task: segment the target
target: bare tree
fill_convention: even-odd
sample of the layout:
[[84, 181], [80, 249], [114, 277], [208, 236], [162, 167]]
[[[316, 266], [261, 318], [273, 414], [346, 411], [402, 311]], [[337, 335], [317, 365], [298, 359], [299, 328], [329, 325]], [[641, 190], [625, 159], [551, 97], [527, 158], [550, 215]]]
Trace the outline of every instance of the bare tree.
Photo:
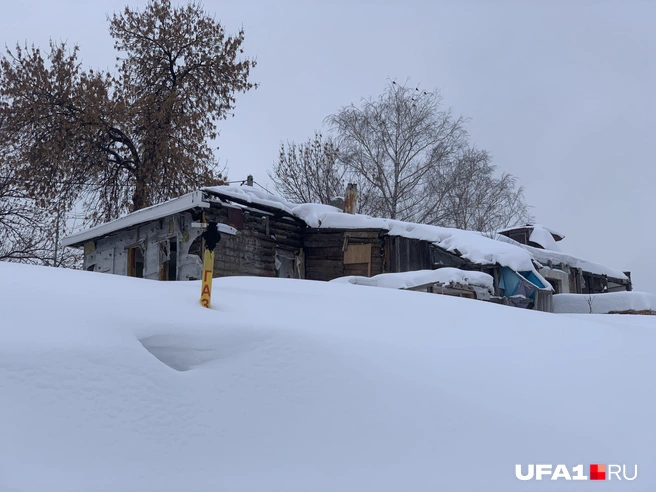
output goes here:
[[49, 52], [43, 55], [39, 48], [18, 46], [0, 59], [0, 120], [4, 119], [0, 144], [0, 159], [20, 177], [27, 193], [41, 205], [46, 201], [66, 211], [82, 200], [91, 222], [112, 219], [124, 212], [136, 210], [179, 195], [201, 186], [223, 182], [209, 141], [217, 136], [217, 122], [231, 114], [235, 104], [235, 93], [247, 91], [255, 86], [248, 78], [255, 61], [241, 60], [244, 31], [228, 36], [222, 25], [195, 3], [174, 8], [169, 0], [150, 0], [143, 11], [127, 8], [108, 19], [118, 55], [116, 74], [83, 69], [78, 59], [78, 48], [51, 42]]
[[331, 138], [324, 138], [321, 133], [315, 132], [314, 138], [300, 144], [289, 142], [281, 144], [278, 161], [268, 173], [278, 191], [288, 200], [298, 203], [319, 203], [328, 204], [335, 197], [343, 195], [345, 170], [338, 161], [338, 149]]
[[466, 136], [462, 118], [454, 118], [450, 110], [441, 108], [441, 98], [438, 92], [428, 92], [392, 81], [378, 99], [363, 100], [360, 106], [351, 105], [343, 108], [326, 119], [335, 132], [340, 151], [340, 159], [348, 171], [360, 177], [367, 184], [370, 191], [367, 213], [402, 220], [417, 220], [428, 202], [430, 189], [427, 185], [427, 178], [434, 167], [442, 160], [447, 158], [461, 146]]
[[56, 212], [40, 205], [26, 193], [25, 188], [21, 182], [14, 174], [11, 169], [0, 166], [0, 261], [6, 261], [57, 266], [75, 267], [80, 264], [81, 256], [77, 251], [63, 250], [60, 245], [60, 239], [75, 226], [69, 219], [69, 215], [63, 212], [58, 216]]
[[503, 228], [532, 221], [530, 211], [516, 177], [508, 173], [499, 173], [488, 152], [469, 146], [463, 118], [454, 118], [450, 109], [442, 109], [439, 92], [428, 92], [391, 82], [379, 99], [363, 100], [360, 106], [350, 105], [325, 119], [336, 135], [335, 140], [339, 148], [328, 138], [324, 143], [320, 134], [306, 144], [282, 146], [278, 163], [270, 174], [280, 192], [293, 201], [327, 203], [332, 196], [340, 194], [345, 181], [358, 184], [358, 212], [376, 216], [480, 231], [491, 234]]
[[14, 261], [35, 262], [45, 257], [47, 253], [44, 232], [38, 219], [38, 211], [32, 200], [24, 193], [22, 187], [18, 186], [11, 176], [5, 175], [0, 176], [0, 260], [7, 261]]
[[448, 159], [441, 160], [431, 171], [429, 178], [430, 202], [420, 220], [427, 223], [490, 233], [522, 223], [530, 223], [533, 219], [523, 194], [523, 188], [517, 186], [517, 178], [506, 172], [497, 177], [497, 167], [491, 164], [491, 158], [488, 152], [471, 147], [463, 147]]

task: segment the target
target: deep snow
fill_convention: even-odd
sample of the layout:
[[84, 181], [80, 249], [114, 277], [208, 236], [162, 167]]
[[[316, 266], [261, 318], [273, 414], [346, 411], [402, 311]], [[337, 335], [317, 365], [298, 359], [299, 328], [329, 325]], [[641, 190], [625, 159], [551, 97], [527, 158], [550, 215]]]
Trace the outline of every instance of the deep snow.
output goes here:
[[[212, 310], [202, 309], [198, 302], [200, 287], [196, 282], [166, 283], [94, 273], [0, 263], [0, 491], [97, 492], [166, 491], [444, 491], [609, 490], [653, 491], [656, 486], [656, 395], [656, 321], [651, 317], [611, 315], [554, 315], [439, 295], [287, 279], [215, 278]], [[521, 482], [514, 477], [515, 464], [601, 463], [638, 464], [640, 474], [634, 482]]]
[[330, 282], [339, 283], [348, 283], [356, 285], [361, 285], [397, 289], [412, 289], [421, 286], [433, 283], [440, 283], [449, 286], [457, 284], [476, 286], [485, 289], [489, 295], [494, 295], [494, 280], [492, 276], [483, 272], [462, 270], [455, 268], [446, 267], [434, 270], [421, 270], [415, 271], [379, 274], [372, 277], [354, 276], [347, 276], [334, 279]]

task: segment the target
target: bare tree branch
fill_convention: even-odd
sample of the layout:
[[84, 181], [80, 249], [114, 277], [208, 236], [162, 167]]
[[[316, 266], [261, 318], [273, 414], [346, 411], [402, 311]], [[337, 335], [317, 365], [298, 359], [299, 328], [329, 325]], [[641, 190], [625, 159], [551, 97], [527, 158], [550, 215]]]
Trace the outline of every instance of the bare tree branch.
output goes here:
[[339, 151], [330, 137], [325, 140], [321, 133], [315, 132], [314, 139], [310, 139], [306, 142], [299, 145], [293, 142], [281, 144], [278, 162], [274, 165], [272, 170], [268, 173], [278, 191], [288, 200], [299, 203], [321, 203], [328, 204], [334, 198], [343, 194], [345, 170], [337, 161]]
[[363, 100], [360, 108], [353, 105], [344, 108], [325, 119], [336, 133], [340, 151], [340, 160], [351, 173], [358, 175], [371, 186], [370, 193], [378, 195], [369, 201], [371, 208], [366, 213], [404, 220], [415, 220], [421, 214], [427, 203], [426, 177], [440, 159], [444, 159], [458, 148], [466, 137], [463, 118], [453, 118], [450, 110], [441, 110], [441, 98], [438, 92], [428, 92], [392, 82], [378, 99]]

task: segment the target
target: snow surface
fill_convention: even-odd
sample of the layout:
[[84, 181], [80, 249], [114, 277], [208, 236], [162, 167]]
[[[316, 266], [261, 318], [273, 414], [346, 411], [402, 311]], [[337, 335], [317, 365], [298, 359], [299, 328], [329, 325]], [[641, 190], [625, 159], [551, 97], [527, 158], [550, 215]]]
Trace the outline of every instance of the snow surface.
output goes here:
[[494, 280], [492, 276], [482, 272], [461, 270], [454, 268], [442, 268], [435, 270], [423, 270], [407, 272], [378, 274], [372, 277], [354, 276], [341, 277], [330, 281], [333, 282], [380, 287], [396, 289], [410, 289], [420, 286], [439, 282], [446, 285], [456, 284], [477, 286], [487, 289], [492, 296], [494, 293]]
[[627, 311], [629, 310], [640, 311], [650, 310], [656, 312], [656, 295], [643, 292], [632, 291], [628, 292], [615, 292], [589, 295], [587, 294], [557, 294], [553, 296], [554, 313], [590, 313], [590, 302], [592, 305], [592, 312], [595, 314], [604, 314], [614, 311]]
[[639, 466], [639, 477], [629, 485], [611, 481], [592, 486], [605, 491], [647, 491], [656, 488], [656, 398], [652, 389], [656, 374], [656, 322], [651, 316], [554, 315], [439, 295], [289, 279], [236, 277], [214, 279], [213, 309], [200, 308], [198, 282], [159, 282], [97, 273], [0, 263], [0, 491], [96, 492], [315, 491], [465, 491], [588, 490], [579, 482], [521, 482], [514, 477], [515, 464], [544, 463], [616, 463]]

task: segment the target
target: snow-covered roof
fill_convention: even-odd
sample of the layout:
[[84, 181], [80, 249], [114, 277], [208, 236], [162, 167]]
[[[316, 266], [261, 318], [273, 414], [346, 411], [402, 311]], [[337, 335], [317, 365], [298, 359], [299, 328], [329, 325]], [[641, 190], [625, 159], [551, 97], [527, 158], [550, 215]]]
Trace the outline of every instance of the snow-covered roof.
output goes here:
[[528, 246], [524, 246], [526, 250], [530, 252], [537, 262], [543, 264], [547, 264], [550, 260], [554, 263], [564, 263], [571, 267], [575, 267], [587, 272], [599, 275], [604, 275], [617, 279], [628, 280], [628, 277], [622, 271], [589, 261], [580, 259], [569, 255], [558, 252], [545, 250]]
[[537, 249], [522, 245], [504, 236], [504, 241], [493, 240], [479, 232], [378, 218], [357, 214], [346, 214], [334, 206], [318, 204], [294, 204], [269, 192], [248, 186], [217, 186], [207, 187], [172, 200], [137, 211], [112, 221], [66, 237], [62, 242], [64, 246], [79, 245], [89, 240], [129, 227], [197, 207], [210, 207], [206, 194], [213, 195], [219, 202], [229, 205], [231, 200], [253, 206], [279, 210], [303, 221], [311, 228], [326, 229], [377, 229], [385, 231], [388, 235], [428, 241], [473, 263], [480, 265], [499, 265], [508, 267], [516, 271], [532, 271], [539, 275], [533, 263], [534, 259], [541, 263], [548, 263], [548, 254], [556, 262], [563, 258], [564, 262], [591, 272], [624, 279], [625, 275], [621, 272], [555, 252]]
[[556, 264], [561, 263], [593, 274], [602, 275], [623, 280], [628, 280], [628, 278], [622, 271], [592, 262], [559, 252], [542, 249], [520, 244], [520, 243], [500, 234], [498, 234], [497, 240], [504, 243], [515, 245], [524, 249], [539, 263], [546, 266], [550, 261]]
[[63, 242], [64, 246], [79, 245], [89, 240], [129, 227], [197, 207], [210, 207], [206, 194], [212, 195], [224, 204], [231, 200], [252, 205], [280, 210], [303, 221], [311, 228], [327, 229], [331, 228], [348, 229], [380, 229], [392, 236], [397, 236], [428, 241], [471, 262], [481, 265], [499, 265], [508, 267], [516, 271], [531, 271], [538, 273], [533, 264], [531, 255], [523, 248], [493, 240], [478, 232], [398, 221], [390, 219], [376, 218], [359, 214], [347, 214], [337, 208], [328, 205], [314, 204], [294, 204], [268, 192], [245, 186], [215, 186], [202, 189], [172, 200], [128, 214], [112, 221], [66, 237]]
[[468, 271], [447, 267], [435, 270], [424, 270], [394, 273], [387, 273], [376, 275], [372, 277], [352, 276], [341, 277], [333, 280], [331, 282], [341, 283], [398, 289], [411, 289], [417, 287], [436, 283], [440, 283], [446, 285], [455, 285], [455, 284], [476, 286], [487, 289], [490, 294], [494, 294], [494, 281], [492, 276], [482, 272]]
[[328, 205], [310, 203], [302, 204], [296, 204], [289, 202], [278, 196], [274, 195], [267, 191], [259, 190], [249, 186], [215, 186], [204, 188], [201, 190], [218, 197], [223, 201], [237, 200], [255, 206], [274, 208], [287, 213], [304, 221], [311, 227], [315, 227], [319, 217], [325, 213], [342, 213], [341, 209]]
[[535, 271], [531, 256], [523, 248], [493, 240], [478, 232], [406, 222], [390, 219], [376, 218], [359, 214], [347, 214], [332, 206], [316, 204], [293, 204], [273, 195], [248, 187], [219, 186], [204, 189], [204, 191], [218, 194], [223, 197], [232, 197], [255, 204], [275, 206], [303, 220], [309, 227], [323, 229], [379, 229], [385, 231], [388, 235], [428, 241], [448, 251], [456, 254], [479, 265], [491, 265], [498, 264], [509, 267], [516, 271]]
[[92, 239], [107, 235], [122, 229], [162, 218], [170, 215], [197, 207], [207, 208], [211, 205], [203, 200], [203, 193], [200, 191], [195, 191], [180, 197], [149, 207], [130, 213], [112, 221], [93, 227], [81, 232], [67, 236], [62, 241], [62, 246], [73, 246], [82, 244]]
[[509, 267], [516, 271], [534, 271], [531, 255], [521, 248], [506, 243], [502, 243], [489, 238], [478, 232], [422, 224], [418, 224], [389, 219], [375, 218], [363, 215], [355, 215], [340, 213], [328, 213], [320, 215], [317, 227], [325, 229], [331, 228], [360, 229], [372, 228], [384, 230], [388, 235], [428, 241], [447, 251], [451, 252], [480, 265], [493, 265], [497, 264]]
[[463, 258], [480, 265], [498, 265], [506, 266], [516, 271], [532, 271], [537, 273], [532, 261], [532, 257], [523, 248], [491, 239], [478, 232], [406, 222], [390, 219], [376, 218], [359, 214], [347, 214], [332, 206], [317, 204], [294, 204], [272, 194], [250, 187], [218, 186], [205, 188], [202, 190], [217, 195], [224, 199], [231, 197], [255, 205], [263, 205], [278, 208], [304, 221], [309, 227], [323, 229], [379, 229], [385, 231], [388, 235], [428, 241], [447, 251], [457, 254]]
[[541, 224], [528, 224], [524, 226], [515, 226], [504, 229], [497, 231], [498, 234], [502, 234], [512, 232], [512, 231], [529, 230], [536, 228], [544, 229], [550, 234], [555, 241], [560, 241], [566, 237], [564, 235], [556, 231]]

